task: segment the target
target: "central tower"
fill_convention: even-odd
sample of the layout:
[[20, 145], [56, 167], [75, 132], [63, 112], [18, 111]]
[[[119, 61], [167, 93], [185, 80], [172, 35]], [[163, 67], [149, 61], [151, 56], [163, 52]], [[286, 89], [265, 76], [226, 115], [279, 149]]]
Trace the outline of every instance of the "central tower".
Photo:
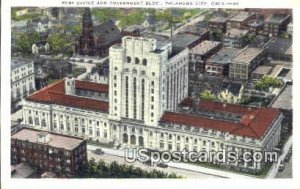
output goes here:
[[[119, 120], [123, 118], [140, 121], [149, 126], [157, 126], [160, 118], [165, 110], [176, 110], [177, 105], [181, 100], [187, 96], [187, 87], [188, 53], [187, 49], [170, 59], [172, 55], [172, 47], [170, 42], [162, 42], [155, 39], [132, 37], [127, 36], [122, 39], [122, 44], [111, 46], [109, 53], [110, 68], [109, 85], [109, 99], [110, 103], [109, 110], [110, 118], [114, 120]], [[175, 73], [179, 76], [171, 82], [172, 77], [167, 77]], [[184, 70], [185, 75], [180, 74]]]

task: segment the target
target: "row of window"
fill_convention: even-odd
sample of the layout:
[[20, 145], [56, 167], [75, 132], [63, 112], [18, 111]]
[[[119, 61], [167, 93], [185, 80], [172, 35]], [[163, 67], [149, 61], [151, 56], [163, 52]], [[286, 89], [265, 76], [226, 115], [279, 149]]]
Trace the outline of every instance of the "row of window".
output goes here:
[[[134, 60], [135, 65], [136, 64], [140, 64], [140, 59], [136, 57]], [[131, 57], [128, 56], [126, 59], [126, 63], [131, 63], [132, 61]], [[142, 65], [147, 66], [147, 59], [144, 58], [142, 61]]]

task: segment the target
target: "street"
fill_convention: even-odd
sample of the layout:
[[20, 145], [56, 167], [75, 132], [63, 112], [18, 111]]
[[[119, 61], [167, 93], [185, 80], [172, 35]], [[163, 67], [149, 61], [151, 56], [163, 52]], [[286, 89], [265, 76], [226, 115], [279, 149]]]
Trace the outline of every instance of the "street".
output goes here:
[[282, 172], [278, 172], [278, 175], [277, 173], [276, 178], [291, 178], [293, 177], [292, 172], [293, 172], [292, 167], [292, 155], [290, 159], [288, 162], [284, 163], [285, 167], [285, 168]]

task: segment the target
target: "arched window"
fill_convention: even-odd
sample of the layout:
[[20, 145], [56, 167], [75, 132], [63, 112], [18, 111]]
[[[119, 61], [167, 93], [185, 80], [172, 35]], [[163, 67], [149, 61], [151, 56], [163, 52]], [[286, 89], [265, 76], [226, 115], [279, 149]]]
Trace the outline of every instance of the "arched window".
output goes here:
[[139, 146], [144, 146], [144, 141], [142, 136], [141, 136], [138, 138]]
[[145, 66], [147, 66], [147, 59], [143, 59], [143, 63], [141, 63]]
[[125, 132], [123, 135], [123, 143], [128, 143], [128, 136]]
[[135, 58], [135, 64], [139, 64], [140, 62], [139, 58]]
[[131, 57], [127, 57], [126, 60], [127, 63], [131, 63]]
[[130, 144], [136, 145], [136, 139], [135, 135], [131, 135], [130, 138]]

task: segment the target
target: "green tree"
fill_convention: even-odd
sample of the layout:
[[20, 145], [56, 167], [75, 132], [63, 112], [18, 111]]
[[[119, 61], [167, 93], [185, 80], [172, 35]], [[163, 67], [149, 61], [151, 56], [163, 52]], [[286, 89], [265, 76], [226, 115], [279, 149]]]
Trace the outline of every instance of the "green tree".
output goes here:
[[50, 48], [53, 53], [58, 53], [63, 47], [65, 43], [65, 41], [62, 35], [55, 33], [57, 34], [54, 34], [50, 36], [49, 36], [47, 41], [49, 42]]
[[255, 88], [259, 90], [268, 91], [270, 87], [275, 88], [282, 86], [282, 84], [280, 80], [276, 78], [273, 78], [269, 76], [265, 76], [263, 77], [257, 81], [256, 80], [255, 87]]
[[216, 98], [217, 97], [210, 92], [211, 91], [206, 90], [201, 93], [200, 94], [200, 98], [204, 100], [215, 100]]
[[17, 39], [16, 43], [17, 49], [23, 53], [24, 54], [26, 54], [30, 52], [31, 48], [31, 43], [30, 39], [27, 34], [21, 34]]

